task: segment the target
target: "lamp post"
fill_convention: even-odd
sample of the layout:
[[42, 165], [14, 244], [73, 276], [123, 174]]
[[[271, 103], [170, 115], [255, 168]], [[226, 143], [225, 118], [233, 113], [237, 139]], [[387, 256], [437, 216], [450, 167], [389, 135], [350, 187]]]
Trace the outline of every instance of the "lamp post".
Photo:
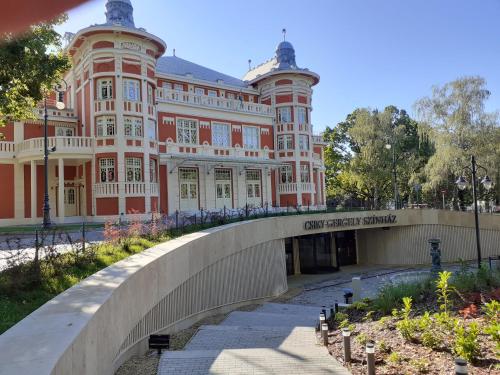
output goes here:
[[388, 142], [385, 146], [386, 150], [391, 150], [392, 147], [392, 168], [393, 180], [394, 200], [394, 206], [396, 210], [399, 208], [398, 203], [398, 193], [397, 184], [396, 165], [396, 161], [395, 148], [393, 144], [389, 143]]
[[[486, 190], [490, 190], [492, 186], [492, 182], [487, 174], [487, 170], [483, 167], [477, 164], [474, 156], [471, 156], [471, 167], [465, 166], [463, 170], [467, 169], [471, 172], [472, 180], [472, 192], [474, 204], [475, 228], [476, 234], [477, 256], [478, 269], [481, 268], [481, 251], [480, 236], [478, 215], [477, 192], [477, 172], [480, 168], [486, 173], [481, 182]], [[463, 191], [468, 185], [467, 181], [463, 176], [459, 176], [456, 182], [458, 188]]]
[[[50, 227], [51, 223], [50, 216], [49, 191], [48, 190], [48, 158], [49, 152], [55, 152], [55, 146], [49, 151], [48, 144], [48, 121], [47, 98], [47, 93], [44, 98], [44, 192], [43, 215], [43, 227], [46, 228]], [[56, 84], [53, 88], [57, 97], [61, 93], [65, 92], [67, 88], [67, 84], [65, 80], [62, 79], [60, 83]], [[64, 109], [65, 107], [64, 103], [56, 99], [56, 108], [60, 110]]]

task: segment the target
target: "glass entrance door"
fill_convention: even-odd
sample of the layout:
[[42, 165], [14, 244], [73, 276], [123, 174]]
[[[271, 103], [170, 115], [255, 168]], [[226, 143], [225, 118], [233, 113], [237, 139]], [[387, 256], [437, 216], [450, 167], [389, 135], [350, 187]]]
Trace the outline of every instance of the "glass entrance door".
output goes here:
[[338, 257], [339, 263], [340, 266], [351, 265], [357, 264], [356, 243], [355, 238], [355, 231], [342, 231], [334, 233], [335, 240]]
[[216, 208], [222, 209], [225, 207], [229, 209], [233, 208], [232, 199], [232, 178], [230, 169], [215, 169], [215, 184], [216, 204]]
[[246, 170], [246, 180], [247, 200], [247, 204], [252, 207], [262, 207], [262, 202], [261, 170]]
[[77, 189], [74, 187], [65, 187], [64, 190], [64, 202], [65, 216], [77, 216]]
[[195, 211], [199, 209], [198, 188], [198, 170], [194, 168], [179, 168], [179, 200], [180, 198], [179, 206], [181, 211]]

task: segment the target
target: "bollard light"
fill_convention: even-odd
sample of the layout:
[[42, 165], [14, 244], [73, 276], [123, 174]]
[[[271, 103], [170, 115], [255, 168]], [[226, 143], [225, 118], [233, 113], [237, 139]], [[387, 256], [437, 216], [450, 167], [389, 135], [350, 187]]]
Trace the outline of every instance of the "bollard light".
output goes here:
[[325, 315], [322, 313], [320, 313], [319, 318], [319, 322], [317, 326], [316, 327], [316, 332], [320, 331], [321, 330], [321, 326], [324, 322], [325, 324]]
[[350, 340], [351, 336], [351, 331], [347, 328], [343, 328], [342, 331], [343, 341], [344, 355], [344, 359], [345, 363], [350, 363], [351, 359], [351, 344]]
[[455, 361], [455, 374], [458, 375], [468, 375], [467, 362], [465, 359], [460, 358], [456, 358]]
[[367, 374], [370, 375], [375, 375], [375, 345], [373, 341], [368, 341], [366, 344], [367, 364]]
[[323, 341], [323, 345], [326, 346], [328, 346], [328, 325], [325, 323], [324, 322], [321, 326], [321, 333]]

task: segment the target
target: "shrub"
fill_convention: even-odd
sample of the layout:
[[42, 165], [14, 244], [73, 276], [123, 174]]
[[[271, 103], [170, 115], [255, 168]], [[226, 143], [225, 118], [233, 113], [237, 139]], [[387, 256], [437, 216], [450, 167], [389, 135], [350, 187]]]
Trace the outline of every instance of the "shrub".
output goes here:
[[455, 340], [453, 350], [456, 355], [467, 360], [467, 361], [474, 362], [478, 357], [480, 353], [480, 348], [478, 340], [479, 328], [478, 324], [475, 322], [471, 323], [468, 328], [461, 322], [457, 321], [454, 328]]
[[424, 359], [411, 359], [409, 363], [414, 369], [418, 371], [418, 373], [422, 373], [423, 374], [428, 372], [428, 368], [430, 364], [428, 360]]
[[415, 335], [417, 331], [417, 327], [416, 322], [412, 319], [410, 317], [412, 305], [412, 297], [404, 297], [403, 302], [404, 306], [400, 313], [402, 318], [402, 319], [395, 324], [397, 329], [405, 340], [411, 341], [415, 339]]
[[421, 332], [420, 338], [423, 345], [430, 348], [435, 349], [441, 346], [443, 342], [440, 331], [437, 328], [435, 322], [431, 317], [429, 312], [426, 311], [423, 316], [422, 316], [417, 320], [417, 324], [418, 328]]
[[391, 352], [391, 347], [383, 340], [381, 340], [378, 344], [378, 348], [380, 352], [385, 353], [387, 354]]
[[348, 307], [348, 309], [362, 311], [366, 310], [368, 307], [368, 303], [367, 303], [363, 301], [357, 301], [353, 303]]
[[402, 362], [402, 358], [401, 356], [398, 352], [394, 351], [387, 357], [388, 362], [394, 364], [399, 364]]
[[379, 319], [378, 323], [381, 329], [385, 329], [389, 328], [391, 322], [391, 318], [387, 316], [385, 316]]
[[483, 309], [487, 318], [486, 321], [487, 324], [485, 328], [485, 333], [490, 335], [492, 339], [496, 345], [497, 355], [500, 355], [500, 304], [497, 300], [493, 300], [485, 305]]
[[339, 323], [345, 320], [348, 320], [348, 315], [344, 313], [340, 312], [339, 312], [335, 314], [335, 321]]
[[361, 334], [357, 335], [355, 339], [360, 345], [365, 346], [368, 340], [368, 338], [366, 334], [364, 333], [359, 333]]
[[364, 321], [373, 321], [373, 316], [375, 313], [375, 311], [371, 310], [372, 311], [368, 311], [364, 317], [361, 319]]
[[451, 276], [451, 272], [447, 271], [439, 272], [439, 276], [436, 281], [437, 293], [438, 301], [441, 303], [439, 307], [447, 316], [450, 305], [450, 295], [453, 288], [449, 283], [449, 280]]

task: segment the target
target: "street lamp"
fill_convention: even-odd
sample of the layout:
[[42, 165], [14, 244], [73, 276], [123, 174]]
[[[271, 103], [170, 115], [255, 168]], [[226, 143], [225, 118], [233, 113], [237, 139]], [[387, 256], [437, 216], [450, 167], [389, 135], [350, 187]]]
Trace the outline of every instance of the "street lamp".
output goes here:
[[[48, 190], [48, 158], [49, 152], [55, 152], [55, 146], [49, 150], [48, 145], [48, 121], [47, 98], [47, 92], [44, 99], [44, 192], [43, 215], [43, 227], [46, 228], [50, 227], [51, 223], [50, 216], [49, 191]], [[61, 82], [55, 85], [53, 88], [56, 93], [56, 108], [60, 110], [65, 108], [64, 102], [57, 100], [59, 99], [59, 95], [67, 90], [67, 84], [65, 80], [61, 78]]]
[[[481, 251], [480, 236], [478, 216], [477, 193], [477, 173], [478, 169], [482, 169], [486, 174], [481, 181], [481, 185], [482, 184], [486, 190], [490, 190], [493, 184], [490, 178], [487, 174], [487, 170], [483, 167], [477, 164], [476, 165], [475, 157], [471, 155], [471, 167], [465, 166], [464, 170], [466, 169], [470, 171], [472, 176], [472, 191], [474, 204], [475, 226], [476, 236], [477, 252], [477, 256], [478, 268], [481, 268]], [[464, 176], [459, 176], [456, 182], [458, 188], [462, 191], [467, 187], [468, 183]]]
[[392, 148], [392, 167], [393, 179], [394, 199], [395, 209], [398, 209], [398, 195], [397, 182], [396, 167], [396, 163], [395, 148], [391, 143], [387, 143], [385, 146], [386, 149], [389, 150]]

